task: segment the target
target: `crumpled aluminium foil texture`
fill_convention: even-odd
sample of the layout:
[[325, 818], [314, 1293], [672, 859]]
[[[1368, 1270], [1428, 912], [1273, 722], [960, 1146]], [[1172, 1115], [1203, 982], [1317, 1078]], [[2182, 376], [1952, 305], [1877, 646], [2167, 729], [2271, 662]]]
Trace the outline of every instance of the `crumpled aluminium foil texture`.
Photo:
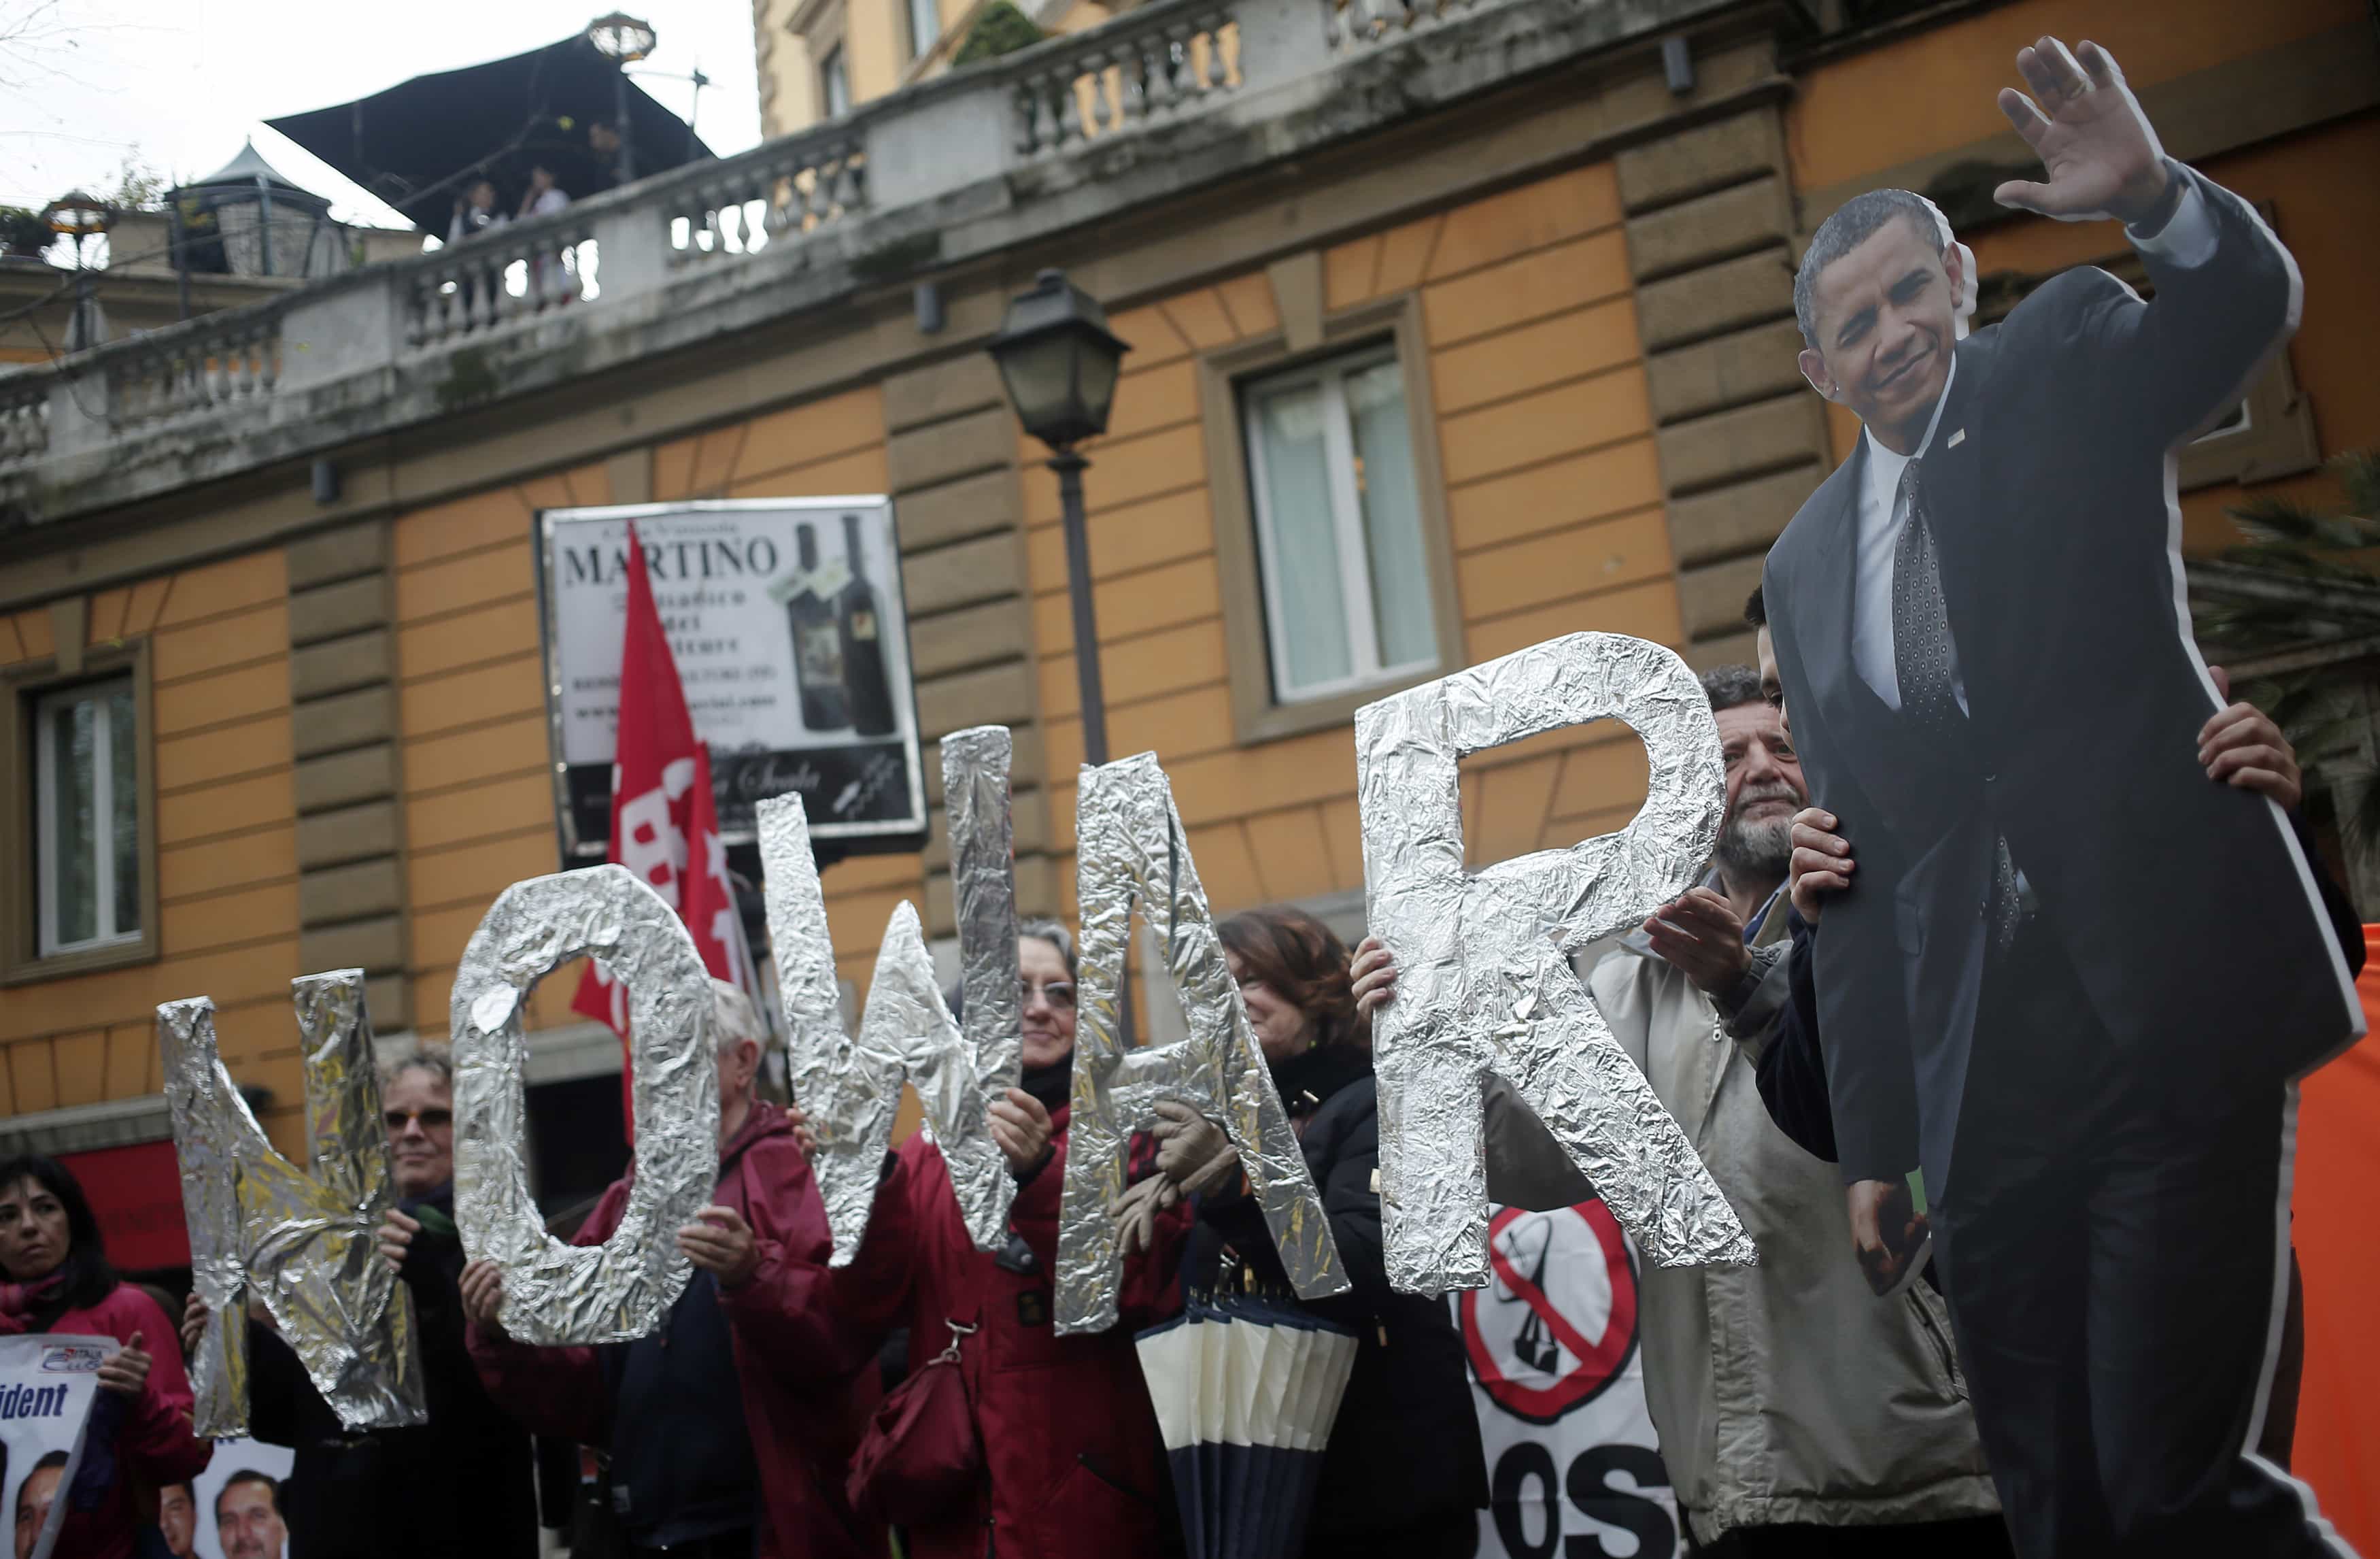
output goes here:
[[972, 1241], [981, 1249], [997, 1250], [1005, 1245], [1015, 1183], [989, 1129], [988, 1107], [1021, 1081], [1022, 1013], [1010, 786], [1013, 738], [1008, 727], [989, 725], [951, 733], [941, 743], [954, 906], [962, 968], [964, 1055], [910, 1075], [925, 1102], [926, 1119], [943, 1152]]
[[[709, 978], [689, 934], [667, 902], [625, 867], [607, 864], [516, 883], [495, 899], [468, 944], [453, 985], [450, 1010], [455, 1120], [455, 1215], [467, 1256], [494, 1261], [504, 1276], [503, 1326], [513, 1338], [534, 1346], [628, 1342], [659, 1329], [692, 1272], [674, 1237], [710, 1200], [718, 1175], [718, 1078]], [[528, 1054], [520, 1010], [538, 980], [581, 954], [599, 956], [628, 990], [635, 1141], [634, 1178], [621, 1223], [600, 1247], [570, 1247], [550, 1236], [527, 1185], [525, 1077]]]
[[[1552, 1131], [1645, 1255], [1660, 1266], [1754, 1262], [1755, 1248], [1691, 1144], [1609, 1029], [1567, 956], [1584, 944], [1636, 922], [1694, 883], [1708, 861], [1724, 812], [1724, 773], [1715, 722], [1698, 680], [1669, 649], [1629, 636], [1583, 632], [1550, 640], [1360, 708], [1355, 725], [1369, 929], [1398, 960], [1398, 993], [1375, 1018], [1386, 1262], [1394, 1287], [1425, 1295], [1485, 1285], [1488, 1274], [1483, 1128], [1484, 1075], [1491, 1068], [1509, 1080]], [[1645, 805], [1622, 832], [1466, 872], [1457, 763], [1464, 755], [1604, 717], [1623, 720], [1643, 739], [1651, 768]]]
[[[1180, 1099], [1225, 1126], [1257, 1197], [1287, 1275], [1300, 1296], [1316, 1299], [1350, 1287], [1321, 1201], [1256, 1040], [1186, 844], [1167, 777], [1151, 752], [1079, 772], [1076, 866], [1081, 919], [1078, 1022], [1066, 1167], [1057, 1249], [1056, 1330], [1061, 1335], [1103, 1331], [1116, 1321], [1122, 1264], [1109, 1205], [1125, 1190], [1129, 1134], [1155, 1124], [1159, 1100]], [[1187, 1017], [1188, 1036], [1173, 1044], [1125, 1050], [1117, 1035], [1118, 993], [1126, 976], [1131, 910], [1137, 901], [1159, 934]]]
[[[856, 1036], [846, 1033], [824, 903], [802, 800], [790, 795], [760, 800], [756, 810], [769, 927], [787, 1032], [792, 1093], [806, 1114], [817, 1146], [811, 1161], [834, 1240], [831, 1265], [848, 1265], [863, 1240], [892, 1136], [904, 1080], [913, 1081], [952, 1177], [972, 1240], [988, 1250], [1004, 1244], [1014, 1186], [990, 1132], [977, 1057], [940, 993], [915, 907], [898, 904], [883, 934]], [[1017, 999], [1012, 871], [1007, 858], [1006, 731], [1000, 728], [997, 773], [950, 778], [951, 755], [945, 742], [946, 797], [951, 806], [954, 885], [966, 893], [968, 871], [997, 878], [973, 884], [978, 901], [989, 892], [1004, 906], [974, 905], [979, 917], [1005, 920], [1005, 1003], [1010, 1025], [1004, 1088], [1015, 1078]], [[960, 808], [972, 805], [968, 826], [978, 837], [962, 839]], [[979, 790], [993, 788], [988, 815]], [[997, 1004], [981, 1021], [999, 1022]]]
[[164, 1004], [156, 1008], [162, 1067], [181, 1172], [195, 1289], [209, 1310], [206, 1327], [191, 1363], [198, 1433], [212, 1439], [248, 1433], [247, 1297], [253, 1288], [344, 1427], [351, 1431], [417, 1426], [428, 1422], [424, 1382], [411, 1297], [375, 1251], [382, 1216], [395, 1200], [361, 969], [300, 977], [292, 986], [303, 1050], [313, 1172], [293, 1166], [272, 1148], [220, 1060], [212, 1000], [202, 997]]

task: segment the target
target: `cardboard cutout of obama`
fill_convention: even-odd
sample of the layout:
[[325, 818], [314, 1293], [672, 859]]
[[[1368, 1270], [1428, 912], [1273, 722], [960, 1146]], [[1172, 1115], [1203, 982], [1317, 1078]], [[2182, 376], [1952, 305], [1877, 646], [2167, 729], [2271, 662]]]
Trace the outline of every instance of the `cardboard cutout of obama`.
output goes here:
[[2199, 1552], [2337, 1554], [2303, 1489], [2254, 1456], [2282, 1289], [2296, 1078], [2361, 1033], [2361, 1010], [2282, 787], [2258, 782], [2188, 628], [2172, 451], [2227, 410], [2298, 322], [2298, 269], [2246, 202], [2167, 156], [2107, 51], [2043, 38], [2016, 55], [2027, 92], [2002, 91], [1999, 106], [2044, 162], [2046, 181], [2003, 184], [2000, 201], [2062, 220], [2120, 220], [2155, 284], [2150, 303], [2097, 269], [2066, 272], [1999, 323], [1960, 340], [1953, 318], [1969, 263], [1918, 196], [1888, 189], [1857, 197], [1819, 227], [1796, 280], [1804, 374], [1865, 424], [1855, 451], [1799, 512], [1768, 557], [1763, 592], [1787, 709], [1822, 828], [1796, 839], [1847, 863], [1813, 937], [1815, 1007], [1800, 1039], [1821, 1049], [1855, 1233], [1878, 1240], [1909, 1171], [1923, 1167], [1943, 1281], [1985, 1443], [2020, 1551], [2034, 1556]]

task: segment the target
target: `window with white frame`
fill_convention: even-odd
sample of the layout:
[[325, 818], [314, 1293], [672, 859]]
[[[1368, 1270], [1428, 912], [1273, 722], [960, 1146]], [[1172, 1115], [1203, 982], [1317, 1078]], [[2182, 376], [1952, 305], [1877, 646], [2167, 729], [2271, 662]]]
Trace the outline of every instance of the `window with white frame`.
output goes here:
[[1393, 345], [1383, 345], [1246, 383], [1242, 402], [1275, 701], [1288, 703], [1319, 699], [1433, 668], [1439, 653], [1402, 372]]
[[938, 0], [906, 0], [912, 60], [922, 57], [933, 47], [940, 36], [941, 23]]
[[833, 118], [847, 113], [851, 106], [850, 84], [843, 46], [838, 43], [828, 49], [820, 62], [820, 69], [824, 118]]
[[34, 773], [39, 949], [42, 956], [137, 940], [140, 933], [138, 745], [133, 684], [128, 677], [55, 690], [38, 699], [34, 711]]

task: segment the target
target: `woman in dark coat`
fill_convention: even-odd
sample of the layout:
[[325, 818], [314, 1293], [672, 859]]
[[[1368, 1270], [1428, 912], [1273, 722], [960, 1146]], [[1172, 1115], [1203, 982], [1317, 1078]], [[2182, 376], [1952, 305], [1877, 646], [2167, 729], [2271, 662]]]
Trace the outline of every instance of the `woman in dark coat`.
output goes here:
[[[382, 1077], [394, 1186], [400, 1199], [379, 1235], [382, 1255], [397, 1271], [412, 1298], [430, 1420], [425, 1427], [346, 1433], [289, 1346], [264, 1321], [249, 1319], [250, 1428], [254, 1439], [292, 1448], [293, 1468], [280, 1496], [292, 1554], [308, 1559], [417, 1559], [429, 1553], [462, 1559], [533, 1559], [539, 1541], [529, 1437], [489, 1396], [467, 1351], [457, 1281], [465, 1259], [453, 1218], [452, 1066], [443, 1049], [423, 1049], [388, 1066]], [[184, 1347], [192, 1346], [206, 1314], [194, 1294], [185, 1315]]]
[[[1345, 946], [1326, 926], [1302, 911], [1276, 907], [1232, 916], [1217, 927], [1281, 1100], [1293, 1120], [1352, 1288], [1305, 1308], [1355, 1331], [1359, 1352], [1328, 1445], [1305, 1551], [1307, 1559], [1397, 1554], [1402, 1559], [1466, 1559], [1477, 1551], [1479, 1510], [1488, 1503], [1488, 1477], [1462, 1341], [1443, 1301], [1392, 1291], [1386, 1278], [1376, 1173], [1378, 1154], [1376, 1090], [1366, 1024], [1357, 1013]], [[1221, 1187], [1197, 1197], [1198, 1220], [1184, 1258], [1184, 1282], [1195, 1287], [1237, 1285], [1249, 1273], [1259, 1285], [1286, 1289], [1286, 1280], [1259, 1207], [1237, 1175], [1223, 1175]], [[1213, 1186], [1221, 1129], [1175, 1106], [1159, 1162], [1172, 1178]]]

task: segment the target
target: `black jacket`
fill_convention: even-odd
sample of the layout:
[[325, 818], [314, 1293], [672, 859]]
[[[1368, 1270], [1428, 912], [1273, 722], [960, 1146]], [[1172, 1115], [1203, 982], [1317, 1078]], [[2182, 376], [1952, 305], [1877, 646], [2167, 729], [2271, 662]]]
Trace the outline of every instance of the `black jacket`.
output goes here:
[[[2179, 517], [2171, 503], [2171, 448], [2236, 396], [2295, 323], [2299, 293], [2295, 265], [2243, 201], [2184, 169], [2218, 235], [2213, 257], [2188, 270], [2149, 255], [2154, 303], [2096, 269], [2068, 271], [1957, 347], [1956, 371], [1922, 472], [1971, 717], [1954, 739], [1927, 741], [1880, 701], [1858, 675], [1851, 653], [1857, 506], [1866, 441], [1803, 505], [1768, 556], [1764, 598], [1811, 800], [1836, 814], [1857, 853], [1858, 881], [1829, 907], [1813, 970], [1845, 1179], [1894, 1178], [1923, 1163], [1930, 1190], [1950, 1185], [1949, 1153], [1973, 1046], [1984, 961], [1994, 837], [2005, 837], [2106, 1030], [2219, 1090], [2278, 1081], [2339, 1049], [2361, 1025], [2360, 1005], [2324, 931], [2302, 852], [2271, 802], [2206, 780], [2194, 736], [2218, 704], [2180, 611]], [[2177, 979], [2176, 969], [2220, 969], [2219, 980]]]
[[[1757, 1086], [1771, 1119], [1790, 1139], [1823, 1162], [1838, 1162], [1839, 1152], [1829, 1102], [1826, 1062], [1818, 1027], [1818, 1005], [1811, 974], [1817, 930], [1788, 907], [1791, 944], [1787, 958], [1791, 985], [1791, 998], [1780, 1013], [1779, 1026], [1757, 1056]], [[2290, 822], [2313, 870], [2328, 925], [2350, 974], [2361, 974], [2367, 958], [2361, 915], [2325, 869], [2300, 816], [2292, 812]]]
[[[1444, 1300], [1393, 1292], [1385, 1273], [1379, 1200], [1374, 1180], [1379, 1156], [1376, 1087], [1368, 1052], [1336, 1046], [1312, 1051], [1273, 1069], [1275, 1086], [1300, 1129], [1301, 1144], [1352, 1288], [1305, 1307], [1356, 1332], [1359, 1349], [1324, 1458], [1309, 1533], [1316, 1541], [1378, 1532], [1381, 1553], [1401, 1553], [1393, 1534], [1419, 1523], [1445, 1520], [1488, 1504], [1488, 1476], [1463, 1344]], [[1211, 1286], [1228, 1247], [1266, 1284], [1286, 1290], [1286, 1281], [1257, 1200], [1243, 1194], [1205, 1200], [1184, 1257], [1184, 1284], [1198, 1290]]]
[[453, 1229], [451, 1188], [400, 1206], [424, 1222], [403, 1275], [414, 1303], [431, 1422], [425, 1427], [347, 1435], [289, 1346], [266, 1328], [250, 1323], [250, 1422], [253, 1438], [293, 1449], [293, 1466], [281, 1500], [292, 1553], [310, 1559], [417, 1559], [432, 1554], [461, 1559], [533, 1559], [539, 1548], [529, 1437], [489, 1398], [466, 1349], [457, 1280], [465, 1259]]

